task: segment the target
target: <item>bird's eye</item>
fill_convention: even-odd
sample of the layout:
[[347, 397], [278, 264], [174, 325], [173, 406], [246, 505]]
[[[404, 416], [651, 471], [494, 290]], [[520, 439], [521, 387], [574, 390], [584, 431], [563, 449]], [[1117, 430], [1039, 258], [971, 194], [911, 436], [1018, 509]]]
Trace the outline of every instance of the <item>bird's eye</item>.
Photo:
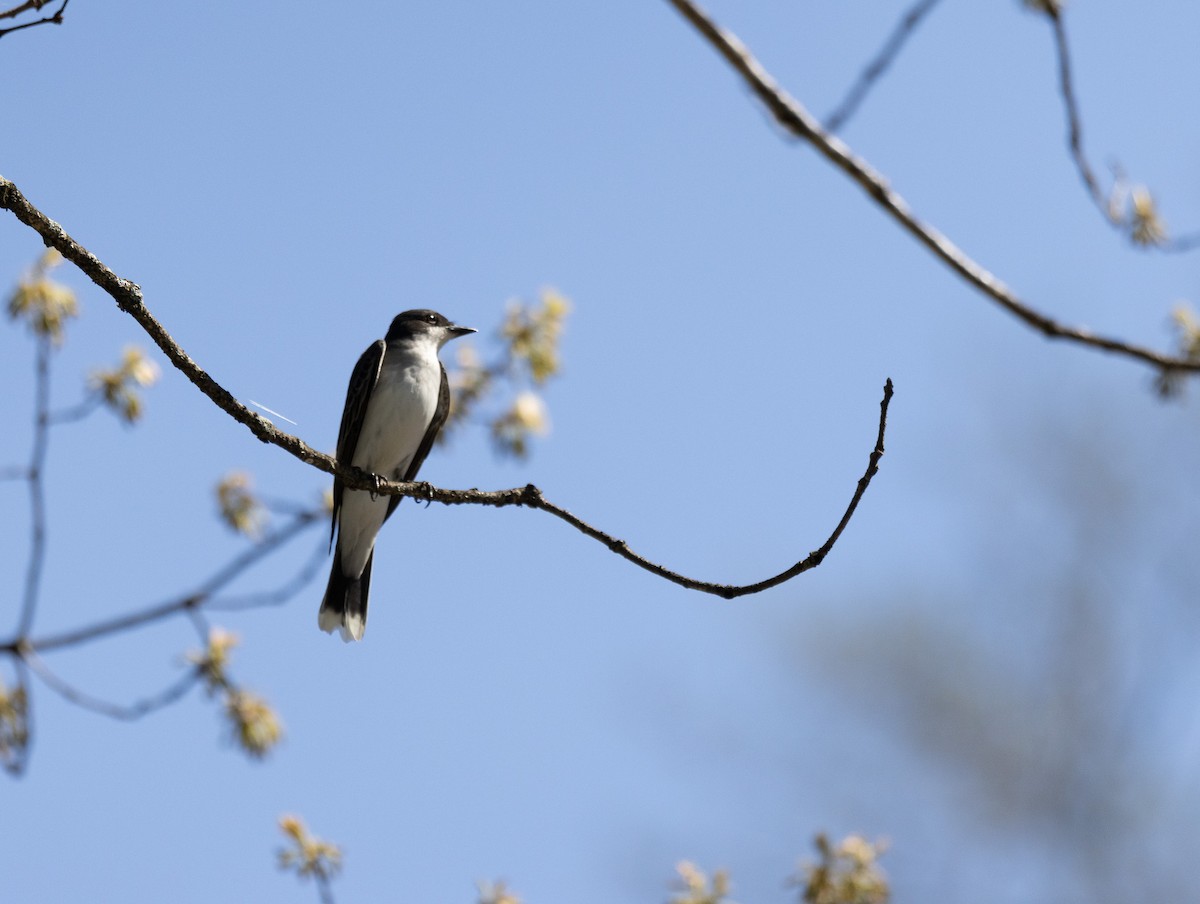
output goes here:
[[436, 324], [436, 317], [432, 313], [427, 315], [426, 320], [432, 324]]

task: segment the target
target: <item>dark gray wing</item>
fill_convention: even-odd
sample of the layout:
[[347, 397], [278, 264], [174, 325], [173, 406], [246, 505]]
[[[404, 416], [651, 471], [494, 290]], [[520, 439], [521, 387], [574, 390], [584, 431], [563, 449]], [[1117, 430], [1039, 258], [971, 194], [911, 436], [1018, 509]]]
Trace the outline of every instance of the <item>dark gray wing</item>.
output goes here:
[[[439, 364], [441, 373], [439, 396], [435, 412], [418, 448], [411, 460], [403, 481], [414, 481], [418, 472], [433, 445], [437, 435], [448, 417], [450, 402], [450, 393], [446, 369]], [[389, 501], [387, 517], [391, 515], [403, 497], [393, 495]]]
[[[385, 340], [378, 340], [365, 350], [356, 364], [350, 379], [338, 437], [336, 458], [340, 464], [349, 465], [353, 460], [367, 407], [380, 373], [386, 348]], [[334, 481], [330, 544], [331, 548], [338, 521], [344, 489], [341, 479], [335, 477]]]

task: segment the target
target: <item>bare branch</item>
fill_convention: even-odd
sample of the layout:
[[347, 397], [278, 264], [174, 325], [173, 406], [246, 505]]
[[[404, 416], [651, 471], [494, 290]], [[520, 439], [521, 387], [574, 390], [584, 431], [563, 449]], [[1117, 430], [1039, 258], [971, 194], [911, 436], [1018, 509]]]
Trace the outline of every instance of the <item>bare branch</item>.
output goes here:
[[[298, 438], [278, 429], [240, 403], [190, 358], [146, 308], [139, 286], [119, 277], [55, 223], [30, 204], [13, 183], [0, 177], [0, 208], [7, 209], [42, 236], [43, 240], [71, 261], [115, 300], [119, 308], [132, 316], [181, 372], [220, 408], [248, 428], [258, 439], [278, 446], [303, 461], [341, 479], [347, 488], [370, 490], [378, 494], [406, 496], [449, 504], [473, 504], [500, 507], [518, 505], [547, 511], [641, 567], [682, 586], [730, 598], [774, 586], [818, 565], [844, 528], [866, 486], [862, 481], [845, 516], [825, 545], [787, 571], [765, 581], [743, 587], [694, 581], [632, 553], [623, 542], [597, 529], [545, 499], [534, 485], [502, 491], [444, 490], [422, 482], [391, 482], [352, 466], [338, 464], [332, 457], [317, 451]], [[75, 643], [162, 617], [197, 604], [189, 597], [88, 629], [48, 639], [55, 647]], [[874, 456], [865, 481], [874, 475], [878, 456]], [[883, 415], [892, 390], [889, 379], [883, 403]], [[881, 416], [880, 442], [876, 451], [882, 456], [882, 431], [884, 420]], [[1188, 369], [1200, 368], [1200, 362], [1183, 362]], [[39, 646], [46, 650], [46, 639]]]
[[839, 105], [825, 119], [825, 128], [830, 133], [837, 133], [855, 112], [874, 84], [892, 64], [905, 43], [940, 0], [919, 0], [904, 15], [895, 27], [883, 46], [861, 73]]
[[[63, 24], [63, 15], [70, 0], [63, 0], [61, 6], [51, 15], [40, 19], [9, 27], [0, 30], [0, 37], [10, 33], [45, 24]], [[0, 19], [7, 18], [14, 18], [31, 10], [36, 11], [49, 4], [50, 0], [26, 0], [28, 1], [8, 10], [0, 12]]]
[[41, 578], [45, 560], [46, 530], [45, 496], [43, 479], [49, 435], [49, 362], [51, 351], [51, 339], [46, 335], [40, 335], [37, 339], [35, 371], [35, 396], [34, 439], [26, 478], [30, 497], [30, 548], [21, 609], [17, 627], [18, 636], [26, 636], [32, 625], [36, 610]]
[[892, 382], [889, 378], [885, 384], [883, 398], [880, 404], [880, 417], [876, 443], [870, 455], [867, 470], [859, 481], [849, 504], [837, 526], [822, 546], [794, 565], [774, 576], [752, 584], [738, 586], [705, 582], [686, 577], [647, 560], [629, 549], [626, 543], [592, 527], [565, 510], [544, 500], [538, 490], [531, 486], [525, 487], [532, 501], [521, 503], [550, 512], [587, 535], [603, 543], [612, 551], [647, 571], [686, 588], [716, 595], [730, 599], [759, 592], [778, 585], [820, 565], [844, 530], [877, 470], [884, 451], [887, 411], [893, 392]]
[[15, 18], [29, 11], [38, 11], [44, 6], [49, 4], [52, 0], [25, 0], [27, 1], [7, 10], [0, 11], [0, 19], [11, 18]]
[[96, 411], [103, 401], [103, 396], [97, 392], [92, 392], [81, 401], [72, 407], [48, 413], [49, 424], [58, 425], [77, 422], [86, 418]]
[[783, 91], [738, 38], [715, 24], [702, 10], [689, 0], [668, 0], [735, 70], [785, 129], [808, 142], [823, 156], [857, 183], [871, 199], [962, 279], [1022, 321], [1051, 339], [1059, 339], [1135, 359], [1166, 372], [1200, 372], [1200, 361], [1177, 357], [1113, 338], [1098, 335], [1085, 328], [1064, 325], [1029, 306], [993, 274], [970, 257], [936, 229], [920, 220], [901, 196], [893, 190], [882, 176], [838, 138], [827, 133], [803, 105]]
[[48, 687], [70, 702], [80, 707], [120, 721], [134, 721], [178, 701], [200, 682], [201, 671], [194, 666], [185, 674], [158, 693], [127, 705], [115, 704], [86, 693], [67, 682], [50, 669], [33, 649], [23, 648], [19, 654], [29, 666], [30, 670]]
[[293, 597], [305, 587], [321, 569], [327, 567], [328, 549], [326, 538], [322, 536], [303, 568], [282, 585], [274, 590], [240, 596], [214, 598], [204, 606], [207, 611], [235, 611], [247, 609], [282, 605]]
[[[292, 522], [258, 542], [237, 556], [232, 561], [189, 594], [124, 615], [104, 620], [79, 628], [43, 637], [27, 638], [21, 635], [16, 639], [0, 645], [0, 653], [15, 653], [26, 656], [30, 650], [43, 652], [90, 642], [109, 635], [156, 622], [181, 612], [197, 616], [199, 611], [216, 592], [272, 551], [285, 544], [304, 530], [324, 521], [325, 509], [314, 509], [295, 518]], [[202, 622], [196, 628], [204, 634]]]
[[1054, 35], [1059, 75], [1059, 84], [1068, 126], [1068, 143], [1075, 166], [1084, 185], [1096, 206], [1108, 217], [1108, 200], [1097, 179], [1083, 149], [1082, 122], [1073, 86], [1072, 68], [1066, 34], [1058, 8], [1052, 6], [1043, 11], [1050, 21]]
[[[1123, 232], [1128, 232], [1128, 225], [1122, 217], [1112, 209], [1113, 201], [1101, 187], [1084, 149], [1082, 118], [1074, 87], [1074, 80], [1068, 39], [1061, 9], [1058, 5], [1050, 4], [1039, 10], [1050, 21], [1054, 39], [1059, 77], [1059, 88], [1067, 121], [1068, 145], [1074, 165], [1092, 201], [1107, 221]], [[1164, 237], [1156, 241], [1134, 241], [1135, 247], [1154, 248], [1166, 251], [1185, 252], [1200, 246], [1200, 232], [1175, 238]], [[1118, 174], [1118, 188], [1121, 180]]]
[[[74, 407], [61, 412], [50, 411], [50, 370], [52, 350], [61, 333], [50, 325], [56, 321], [49, 319], [44, 323], [35, 322], [36, 348], [34, 375], [34, 429], [29, 464], [21, 469], [6, 469], [27, 483], [31, 501], [31, 541], [22, 603], [15, 639], [0, 646], [0, 653], [15, 660], [20, 682], [16, 690], [9, 694], [0, 682], [0, 765], [18, 775], [27, 763], [31, 708], [28, 677], [31, 672], [56, 693], [73, 704], [115, 719], [131, 721], [176, 702], [207, 675], [195, 667], [158, 693], [126, 705], [109, 702], [76, 687], [55, 673], [38, 655], [39, 641], [30, 639], [46, 555], [47, 537], [44, 489], [51, 427], [86, 417], [105, 397], [99, 390]], [[105, 636], [116, 630], [126, 630], [181, 612], [187, 616], [204, 644], [210, 640], [209, 626], [198, 607], [210, 600], [214, 592], [307, 527], [323, 521], [328, 511], [325, 505], [295, 512], [292, 523], [239, 555], [188, 597], [52, 638], [41, 647], [50, 649]], [[315, 574], [316, 560], [283, 587], [266, 595], [273, 602], [296, 592]], [[242, 695], [238, 715], [251, 712]], [[243, 741], [243, 747], [260, 756], [259, 748]], [[252, 734], [255, 743], [267, 735]]]
[[335, 904], [335, 899], [329, 877], [323, 873], [319, 873], [314, 875], [315, 884], [318, 892], [318, 897], [321, 904]]
[[97, 285], [113, 298], [119, 308], [133, 317], [174, 365], [179, 370], [219, 407], [236, 420], [248, 427], [260, 440], [277, 444], [302, 460], [333, 473], [332, 459], [312, 449], [296, 438], [274, 428], [270, 422], [249, 410], [218, 384], [183, 351], [144, 305], [140, 288], [136, 284], [117, 275], [67, 234], [63, 228], [32, 205], [10, 181], [0, 177], [0, 207], [12, 211], [19, 220], [39, 233], [46, 245], [55, 248], [79, 268]]

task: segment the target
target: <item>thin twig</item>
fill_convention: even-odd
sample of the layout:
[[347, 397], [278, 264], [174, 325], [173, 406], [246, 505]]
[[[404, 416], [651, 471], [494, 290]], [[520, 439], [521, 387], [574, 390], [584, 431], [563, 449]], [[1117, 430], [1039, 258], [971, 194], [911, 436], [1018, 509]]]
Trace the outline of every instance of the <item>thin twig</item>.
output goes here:
[[940, 0], [919, 0], [901, 18], [878, 53], [862, 71], [841, 102], [825, 119], [825, 128], [830, 134], [838, 132], [855, 112], [874, 84], [892, 64], [905, 43]]
[[1054, 35], [1059, 76], [1059, 85], [1068, 127], [1068, 144], [1074, 164], [1082, 182], [1094, 203], [1108, 219], [1108, 200], [1084, 152], [1082, 133], [1082, 120], [1073, 86], [1073, 77], [1068, 43], [1064, 25], [1056, 7], [1047, 7], [1043, 12], [1051, 22]]
[[5, 770], [16, 776], [22, 775], [28, 764], [35, 734], [34, 704], [28, 666], [24, 660], [18, 657], [15, 664], [15, 669], [17, 677], [16, 686], [24, 695], [23, 725], [24, 735], [23, 741], [15, 751], [12, 758], [5, 763]]
[[32, 671], [45, 685], [68, 701], [80, 707], [120, 721], [134, 721], [178, 701], [199, 683], [203, 673], [194, 666], [185, 674], [158, 693], [126, 705], [113, 703], [82, 691], [59, 676], [31, 649], [26, 648], [19, 652]]
[[534, 486], [527, 487], [533, 500], [525, 504], [542, 509], [562, 519], [587, 535], [603, 543], [612, 551], [645, 570], [688, 589], [709, 593], [730, 599], [759, 592], [781, 584], [802, 573], [820, 565], [844, 530], [877, 470], [884, 451], [887, 411], [893, 392], [892, 380], [888, 379], [885, 384], [883, 397], [880, 404], [880, 416], [876, 443], [870, 455], [867, 469], [857, 485], [851, 500], [841, 519], [824, 544], [806, 557], [773, 577], [747, 585], [730, 585], [700, 581], [681, 575], [654, 563], [631, 551], [626, 543], [592, 527], [565, 510], [543, 499]]
[[290, 515], [294, 516], [309, 513], [312, 509], [311, 505], [289, 499], [258, 494], [255, 497], [266, 511], [279, 515]]
[[318, 893], [320, 904], [335, 904], [335, 900], [332, 889], [330, 879], [324, 871], [318, 871], [313, 873], [315, 883]]
[[1029, 306], [999, 279], [960, 249], [947, 237], [918, 218], [903, 198], [891, 188], [883, 176], [850, 150], [844, 142], [826, 132], [806, 108], [782, 89], [736, 36], [716, 25], [702, 10], [689, 0], [668, 0], [734, 69], [784, 128], [808, 142], [822, 155], [851, 178], [880, 207], [962, 279], [1022, 321], [1051, 339], [1059, 339], [1132, 358], [1168, 372], [1200, 372], [1200, 361], [1170, 355], [1114, 338], [1098, 335], [1085, 328], [1064, 325]]
[[329, 514], [322, 506], [302, 512], [294, 517], [290, 523], [257, 541], [253, 546], [235, 558], [201, 585], [192, 595], [204, 599], [208, 598], [270, 552], [286, 544], [308, 528], [319, 523], [324, 523]]
[[[192, 592], [181, 597], [123, 615], [44, 637], [28, 638], [22, 634], [16, 639], [0, 645], [0, 652], [48, 651], [90, 642], [109, 635], [156, 622], [181, 612], [188, 612], [196, 619], [198, 610], [219, 590], [270, 552], [287, 543], [305, 529], [321, 522], [325, 513], [322, 508], [302, 515], [240, 554]], [[198, 622], [197, 630], [202, 636], [206, 632]]]
[[[62, 4], [52, 15], [36, 20], [6, 28], [0, 29], [0, 38], [10, 33], [45, 24], [63, 24], [63, 15], [70, 0], [63, 0]], [[43, 6], [48, 5], [49, 0], [30, 0], [25, 3], [0, 14], [0, 18], [11, 18], [30, 10], [40, 10]]]
[[51, 412], [48, 418], [51, 424], [58, 425], [77, 422], [91, 415], [103, 403], [103, 397], [100, 393], [96, 392], [88, 395], [80, 402], [72, 407]]
[[233, 611], [282, 605], [288, 601], [304, 588], [327, 563], [329, 553], [326, 540], [323, 535], [302, 569], [281, 586], [273, 590], [240, 596], [213, 598], [205, 606], [206, 611]]
[[49, 396], [50, 390], [49, 361], [52, 350], [50, 337], [41, 334], [37, 339], [35, 370], [35, 399], [34, 434], [27, 479], [30, 502], [30, 551], [27, 565], [22, 606], [17, 627], [17, 636], [25, 637], [32, 625], [36, 610], [45, 558], [46, 532], [46, 514], [44, 484], [44, 473], [49, 436]]
[[[0, 207], [12, 211], [17, 218], [40, 234], [47, 245], [56, 248], [116, 301], [118, 307], [137, 321], [177, 369], [227, 414], [247, 427], [258, 439], [278, 446], [303, 461], [341, 479], [346, 488], [370, 490], [378, 494], [405, 496], [448, 504], [472, 504], [499, 507], [517, 505], [540, 509], [555, 515], [645, 569], [687, 587], [731, 598], [771, 587], [818, 564], [828, 550], [824, 547], [787, 571], [767, 581], [740, 587], [691, 580], [633, 554], [618, 540], [546, 500], [534, 485], [502, 491], [444, 490], [423, 482], [392, 482], [349, 465], [341, 465], [332, 457], [317, 451], [296, 437], [279, 429], [244, 406], [190, 358], [146, 308], [139, 286], [118, 276], [65, 232], [62, 227], [35, 208], [11, 182], [0, 177]], [[119, 619], [101, 627], [105, 634], [147, 621], [161, 618], [182, 607], [196, 605], [187, 599]], [[67, 639], [55, 638], [59, 645], [90, 639], [95, 634], [72, 632]], [[844, 527], [842, 523], [825, 546], [831, 546]], [[1181, 362], [1187, 369], [1200, 369], [1200, 362]], [[860, 490], [843, 520], [847, 520], [857, 503]], [[884, 398], [890, 397], [890, 382]]]
[[[1059, 79], [1059, 89], [1067, 122], [1068, 147], [1077, 172], [1088, 194], [1106, 221], [1124, 233], [1128, 233], [1128, 225], [1112, 211], [1110, 200], [1101, 186], [1084, 150], [1082, 117], [1074, 86], [1073, 70], [1067, 33], [1061, 9], [1056, 5], [1049, 5], [1040, 10], [1050, 21], [1053, 34]], [[1135, 247], [1178, 252], [1188, 251], [1200, 246], [1200, 232], [1152, 242], [1135, 242]]]

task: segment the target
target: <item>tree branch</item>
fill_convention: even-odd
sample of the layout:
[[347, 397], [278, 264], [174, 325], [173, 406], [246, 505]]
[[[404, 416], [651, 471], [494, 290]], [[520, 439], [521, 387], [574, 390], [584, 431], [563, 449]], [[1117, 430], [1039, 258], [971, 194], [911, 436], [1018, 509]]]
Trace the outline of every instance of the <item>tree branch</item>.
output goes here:
[[1108, 216], [1108, 200], [1098, 181], [1083, 149], [1082, 132], [1082, 122], [1073, 86], [1073, 77], [1068, 44], [1064, 25], [1057, 7], [1049, 7], [1042, 12], [1050, 20], [1054, 36], [1059, 78], [1059, 86], [1068, 128], [1068, 144], [1072, 158], [1082, 182], [1096, 206]]
[[818, 152], [857, 183], [870, 198], [958, 276], [1020, 320], [1050, 339], [1059, 339], [1131, 358], [1153, 366], [1164, 372], [1200, 372], [1200, 361], [1170, 355], [1114, 338], [1098, 335], [1085, 328], [1064, 325], [1029, 306], [993, 274], [970, 257], [939, 231], [919, 219], [904, 199], [890, 187], [885, 178], [835, 136], [828, 134], [806, 108], [783, 90], [735, 35], [719, 27], [702, 10], [689, 0], [668, 0], [742, 78], [780, 124], [788, 131], [812, 145]]
[[[40, 19], [9, 27], [0, 29], [0, 37], [10, 33], [45, 24], [63, 24], [63, 15], [70, 0], [63, 0], [62, 4], [53, 14]], [[7, 18], [14, 18], [31, 10], [38, 10], [49, 4], [50, 0], [29, 0], [5, 11], [0, 12], [0, 19]]]
[[41, 580], [45, 559], [46, 535], [46, 513], [44, 485], [44, 472], [50, 429], [49, 398], [50, 388], [49, 361], [51, 353], [51, 338], [42, 334], [36, 340], [34, 440], [26, 476], [30, 500], [31, 535], [23, 598], [17, 628], [17, 636], [25, 636], [31, 628], [36, 611]]
[[29, 11], [37, 11], [51, 2], [51, 0], [25, 0], [27, 1], [7, 10], [0, 11], [0, 19], [11, 18], [15, 18]]
[[[290, 523], [241, 553], [192, 592], [181, 597], [129, 613], [52, 635], [30, 638], [23, 635], [0, 645], [0, 653], [15, 653], [23, 657], [31, 651], [44, 652], [90, 642], [109, 635], [156, 622], [181, 612], [197, 613], [215, 593], [269, 553], [283, 545], [308, 528], [323, 521], [326, 514], [323, 508], [302, 513]], [[293, 593], [300, 588], [288, 583]]]
[[776, 586], [820, 565], [844, 530], [877, 470], [884, 451], [887, 412], [893, 393], [893, 383], [889, 378], [885, 384], [883, 397], [880, 404], [880, 416], [876, 443], [869, 457], [868, 467], [857, 485], [851, 500], [841, 519], [824, 544], [806, 557], [775, 576], [747, 585], [730, 585], [706, 582], [686, 577], [648, 560], [629, 549], [625, 541], [617, 539], [587, 524], [569, 512], [543, 499], [537, 488], [531, 485], [524, 488], [530, 501], [519, 503], [544, 510], [567, 522], [582, 532], [606, 545], [610, 550], [649, 572], [686, 588], [712, 594], [731, 599], [759, 592]]
[[327, 567], [328, 551], [327, 540], [323, 535], [302, 569], [280, 586], [272, 590], [238, 596], [212, 598], [204, 607], [206, 611], [238, 611], [246, 609], [281, 605], [289, 600], [309, 583], [321, 569]]
[[[1115, 215], [1084, 150], [1082, 118], [1074, 87], [1073, 69], [1066, 30], [1061, 8], [1056, 5], [1049, 5], [1039, 11], [1049, 19], [1053, 33], [1059, 78], [1059, 88], [1067, 121], [1068, 145], [1074, 165], [1089, 195], [1106, 220], [1123, 231], [1126, 224]], [[1163, 238], [1159, 241], [1134, 243], [1136, 247], [1151, 247], [1166, 251], [1185, 252], [1200, 246], [1200, 232], [1175, 238]], [[1118, 186], [1122, 182], [1118, 171]]]
[[71, 703], [83, 708], [120, 721], [134, 721], [179, 700], [198, 684], [203, 675], [195, 666], [158, 693], [127, 705], [117, 704], [99, 698], [85, 692], [67, 682], [50, 669], [42, 659], [31, 649], [23, 649], [20, 654], [31, 670], [45, 685]]
[[825, 119], [825, 127], [828, 133], [837, 133], [855, 112], [873, 85], [892, 64], [907, 40], [940, 0], [919, 0], [904, 15], [895, 27], [882, 48], [864, 69], [841, 102]]
[[[682, 586], [730, 598], [767, 589], [819, 565], [848, 522], [875, 470], [880, 456], [887, 405], [892, 392], [890, 379], [886, 387], [881, 415], [879, 440], [870, 466], [840, 524], [822, 547], [783, 573], [756, 584], [736, 586], [698, 581], [679, 575], [630, 551], [626, 544], [545, 499], [536, 486], [493, 491], [439, 489], [425, 482], [391, 482], [352, 466], [340, 464], [246, 408], [192, 360], [145, 307], [139, 286], [118, 276], [34, 206], [23, 195], [13, 183], [0, 176], [0, 208], [7, 209], [82, 270], [96, 284], [115, 300], [118, 306], [137, 321], [178, 370], [227, 414], [246, 426], [258, 439], [278, 446], [303, 461], [341, 479], [347, 488], [369, 490], [377, 494], [405, 496], [452, 505], [471, 504], [499, 507], [518, 505], [547, 511], [646, 570]], [[189, 597], [156, 608], [41, 642], [40, 649], [76, 643], [159, 618], [194, 604]]]
[[47, 217], [27, 200], [14, 184], [0, 176], [0, 208], [8, 209], [23, 223], [36, 231], [47, 246], [53, 247], [85, 273], [94, 283], [111, 296], [121, 310], [133, 317], [171, 362], [179, 370], [219, 407], [236, 420], [249, 428], [260, 441], [274, 443], [307, 463], [333, 474], [333, 460], [290, 435], [276, 429], [269, 421], [248, 409], [217, 383], [185, 353], [144, 305], [140, 287], [128, 280], [119, 277], [90, 252], [70, 237], [60, 225]]

